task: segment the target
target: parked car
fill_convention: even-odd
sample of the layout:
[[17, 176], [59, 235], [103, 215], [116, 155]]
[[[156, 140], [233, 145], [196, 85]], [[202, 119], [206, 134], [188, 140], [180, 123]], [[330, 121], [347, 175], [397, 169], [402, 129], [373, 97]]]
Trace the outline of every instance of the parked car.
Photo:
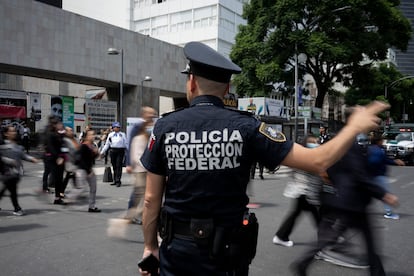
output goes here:
[[389, 157], [397, 158], [403, 160], [407, 163], [414, 164], [414, 132], [385, 132], [384, 135], [384, 145], [386, 152]]

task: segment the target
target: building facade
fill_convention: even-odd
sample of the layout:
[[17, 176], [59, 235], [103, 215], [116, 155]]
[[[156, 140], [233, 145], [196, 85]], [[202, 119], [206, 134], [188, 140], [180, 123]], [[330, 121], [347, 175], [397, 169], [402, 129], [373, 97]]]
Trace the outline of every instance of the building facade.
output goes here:
[[[405, 75], [414, 75], [414, 36], [410, 41], [406, 52], [396, 51], [396, 58], [397, 68]], [[411, 21], [411, 25], [414, 30], [414, 0], [401, 0], [400, 8], [403, 14]]]
[[167, 42], [172, 44], [181, 46], [190, 41], [200, 41], [228, 57], [240, 24], [246, 24], [246, 21], [242, 18], [243, 6], [249, 0], [131, 0], [131, 24], [130, 29]]

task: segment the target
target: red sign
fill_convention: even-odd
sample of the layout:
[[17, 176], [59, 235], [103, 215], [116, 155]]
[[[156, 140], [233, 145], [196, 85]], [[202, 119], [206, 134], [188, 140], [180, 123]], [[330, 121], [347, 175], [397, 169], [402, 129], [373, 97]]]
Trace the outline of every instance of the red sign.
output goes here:
[[26, 117], [26, 111], [25, 107], [21, 106], [17, 106], [3, 105], [0, 104], [0, 118], [16, 118], [25, 119]]

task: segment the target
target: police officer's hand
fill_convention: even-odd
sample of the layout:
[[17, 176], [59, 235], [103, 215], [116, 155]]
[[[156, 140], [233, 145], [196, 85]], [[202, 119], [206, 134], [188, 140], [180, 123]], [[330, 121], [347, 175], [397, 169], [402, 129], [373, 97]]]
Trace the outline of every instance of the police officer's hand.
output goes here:
[[376, 115], [388, 109], [390, 105], [383, 102], [378, 101], [374, 101], [364, 107], [360, 106], [355, 107], [351, 115], [348, 119], [347, 125], [356, 129], [358, 133], [364, 133], [378, 128], [380, 123], [381, 123], [381, 119]]
[[[158, 248], [154, 250], [150, 250], [146, 248], [144, 248], [144, 253], [143, 251], [142, 259], [143, 259], [148, 256], [152, 254], [153, 255], [159, 260], [159, 250]], [[142, 276], [154, 276], [152, 275], [148, 271], [144, 271], [139, 268], [139, 271]]]

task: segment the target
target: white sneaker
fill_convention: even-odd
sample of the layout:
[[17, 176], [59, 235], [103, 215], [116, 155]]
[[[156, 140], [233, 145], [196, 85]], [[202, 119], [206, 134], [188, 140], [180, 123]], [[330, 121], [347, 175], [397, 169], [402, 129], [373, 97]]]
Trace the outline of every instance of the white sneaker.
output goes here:
[[24, 214], [23, 210], [16, 210], [18, 211], [13, 211], [13, 215], [18, 216], [23, 216]]
[[279, 238], [275, 235], [273, 238], [273, 243], [276, 244], [281, 245], [287, 247], [292, 247], [294, 245], [293, 241], [289, 240], [288, 241], [284, 241]]
[[394, 213], [388, 213], [384, 215], [384, 218], [397, 220], [399, 219], [399, 215]]

